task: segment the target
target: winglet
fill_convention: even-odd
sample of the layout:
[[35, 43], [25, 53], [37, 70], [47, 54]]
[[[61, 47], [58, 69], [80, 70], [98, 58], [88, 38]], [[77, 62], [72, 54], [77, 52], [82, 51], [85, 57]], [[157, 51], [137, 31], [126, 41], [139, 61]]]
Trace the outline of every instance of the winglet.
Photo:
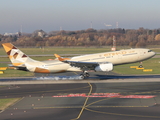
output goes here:
[[58, 58], [59, 61], [63, 61], [70, 60], [70, 58], [64, 58], [57, 54], [54, 54], [55, 57]]
[[56, 54], [53, 55], [57, 58], [62, 57], [60, 55]]
[[55, 57], [58, 58], [59, 61], [63, 61], [66, 60], [57, 54], [54, 54]]

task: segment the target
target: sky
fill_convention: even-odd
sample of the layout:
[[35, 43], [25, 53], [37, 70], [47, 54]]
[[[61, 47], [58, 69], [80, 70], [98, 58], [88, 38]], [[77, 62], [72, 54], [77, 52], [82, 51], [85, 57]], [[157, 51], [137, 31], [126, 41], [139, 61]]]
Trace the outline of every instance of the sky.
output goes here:
[[109, 29], [117, 27], [127, 29], [137, 29], [141, 27], [148, 29], [155, 29], [160, 28], [160, 18], [159, 11], [160, 0], [0, 0], [0, 34], [9, 33], [14, 33], [22, 30], [22, 32], [29, 33], [42, 29], [46, 32], [61, 30], [71, 30], [69, 31], [78, 30], [84, 30], [89, 28], [98, 29], [96, 30], [103, 29]]

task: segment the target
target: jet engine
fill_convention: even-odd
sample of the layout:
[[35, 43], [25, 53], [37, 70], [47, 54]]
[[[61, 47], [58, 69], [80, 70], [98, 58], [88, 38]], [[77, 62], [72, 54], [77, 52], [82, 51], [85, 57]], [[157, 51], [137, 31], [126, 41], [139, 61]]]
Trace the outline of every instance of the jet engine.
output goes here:
[[99, 71], [108, 72], [113, 70], [113, 64], [111, 63], [103, 63], [99, 64], [96, 68], [95, 66], [95, 71]]

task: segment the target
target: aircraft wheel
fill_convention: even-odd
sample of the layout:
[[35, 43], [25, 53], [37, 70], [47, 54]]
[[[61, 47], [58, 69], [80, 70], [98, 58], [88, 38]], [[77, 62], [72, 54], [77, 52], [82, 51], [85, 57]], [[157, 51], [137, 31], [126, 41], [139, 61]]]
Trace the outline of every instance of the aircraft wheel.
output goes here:
[[143, 65], [139, 65], [139, 68], [143, 68]]
[[85, 79], [85, 76], [82, 74], [80, 74], [80, 78], [83, 79]]
[[88, 77], [91, 75], [89, 73], [85, 73], [85, 76]]

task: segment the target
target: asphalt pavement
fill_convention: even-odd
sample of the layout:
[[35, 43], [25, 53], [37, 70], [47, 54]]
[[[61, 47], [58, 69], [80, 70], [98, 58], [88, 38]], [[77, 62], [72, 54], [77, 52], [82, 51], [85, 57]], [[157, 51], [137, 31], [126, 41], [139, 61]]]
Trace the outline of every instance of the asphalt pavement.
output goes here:
[[[136, 120], [134, 119], [141, 120], [160, 120], [160, 111], [159, 113], [160, 105], [160, 81], [154, 82], [150, 81], [149, 83], [146, 78], [144, 79], [148, 82], [141, 81], [144, 78], [138, 78], [139, 82], [135, 82], [130, 78], [125, 78], [125, 82], [120, 82], [116, 79], [109, 80], [115, 82], [107, 82], [107, 80], [95, 80], [90, 83], [90, 79], [87, 83], [77, 83], [70, 81], [70, 83], [42, 84], [11, 84], [4, 87], [0, 88], [0, 98], [21, 98], [21, 100], [17, 102], [0, 113], [0, 120], [34, 120], [36, 119], [41, 120], [47, 119], [48, 120], [99, 120], [97, 119], [104, 120]], [[127, 80], [131, 82], [126, 82]]]

